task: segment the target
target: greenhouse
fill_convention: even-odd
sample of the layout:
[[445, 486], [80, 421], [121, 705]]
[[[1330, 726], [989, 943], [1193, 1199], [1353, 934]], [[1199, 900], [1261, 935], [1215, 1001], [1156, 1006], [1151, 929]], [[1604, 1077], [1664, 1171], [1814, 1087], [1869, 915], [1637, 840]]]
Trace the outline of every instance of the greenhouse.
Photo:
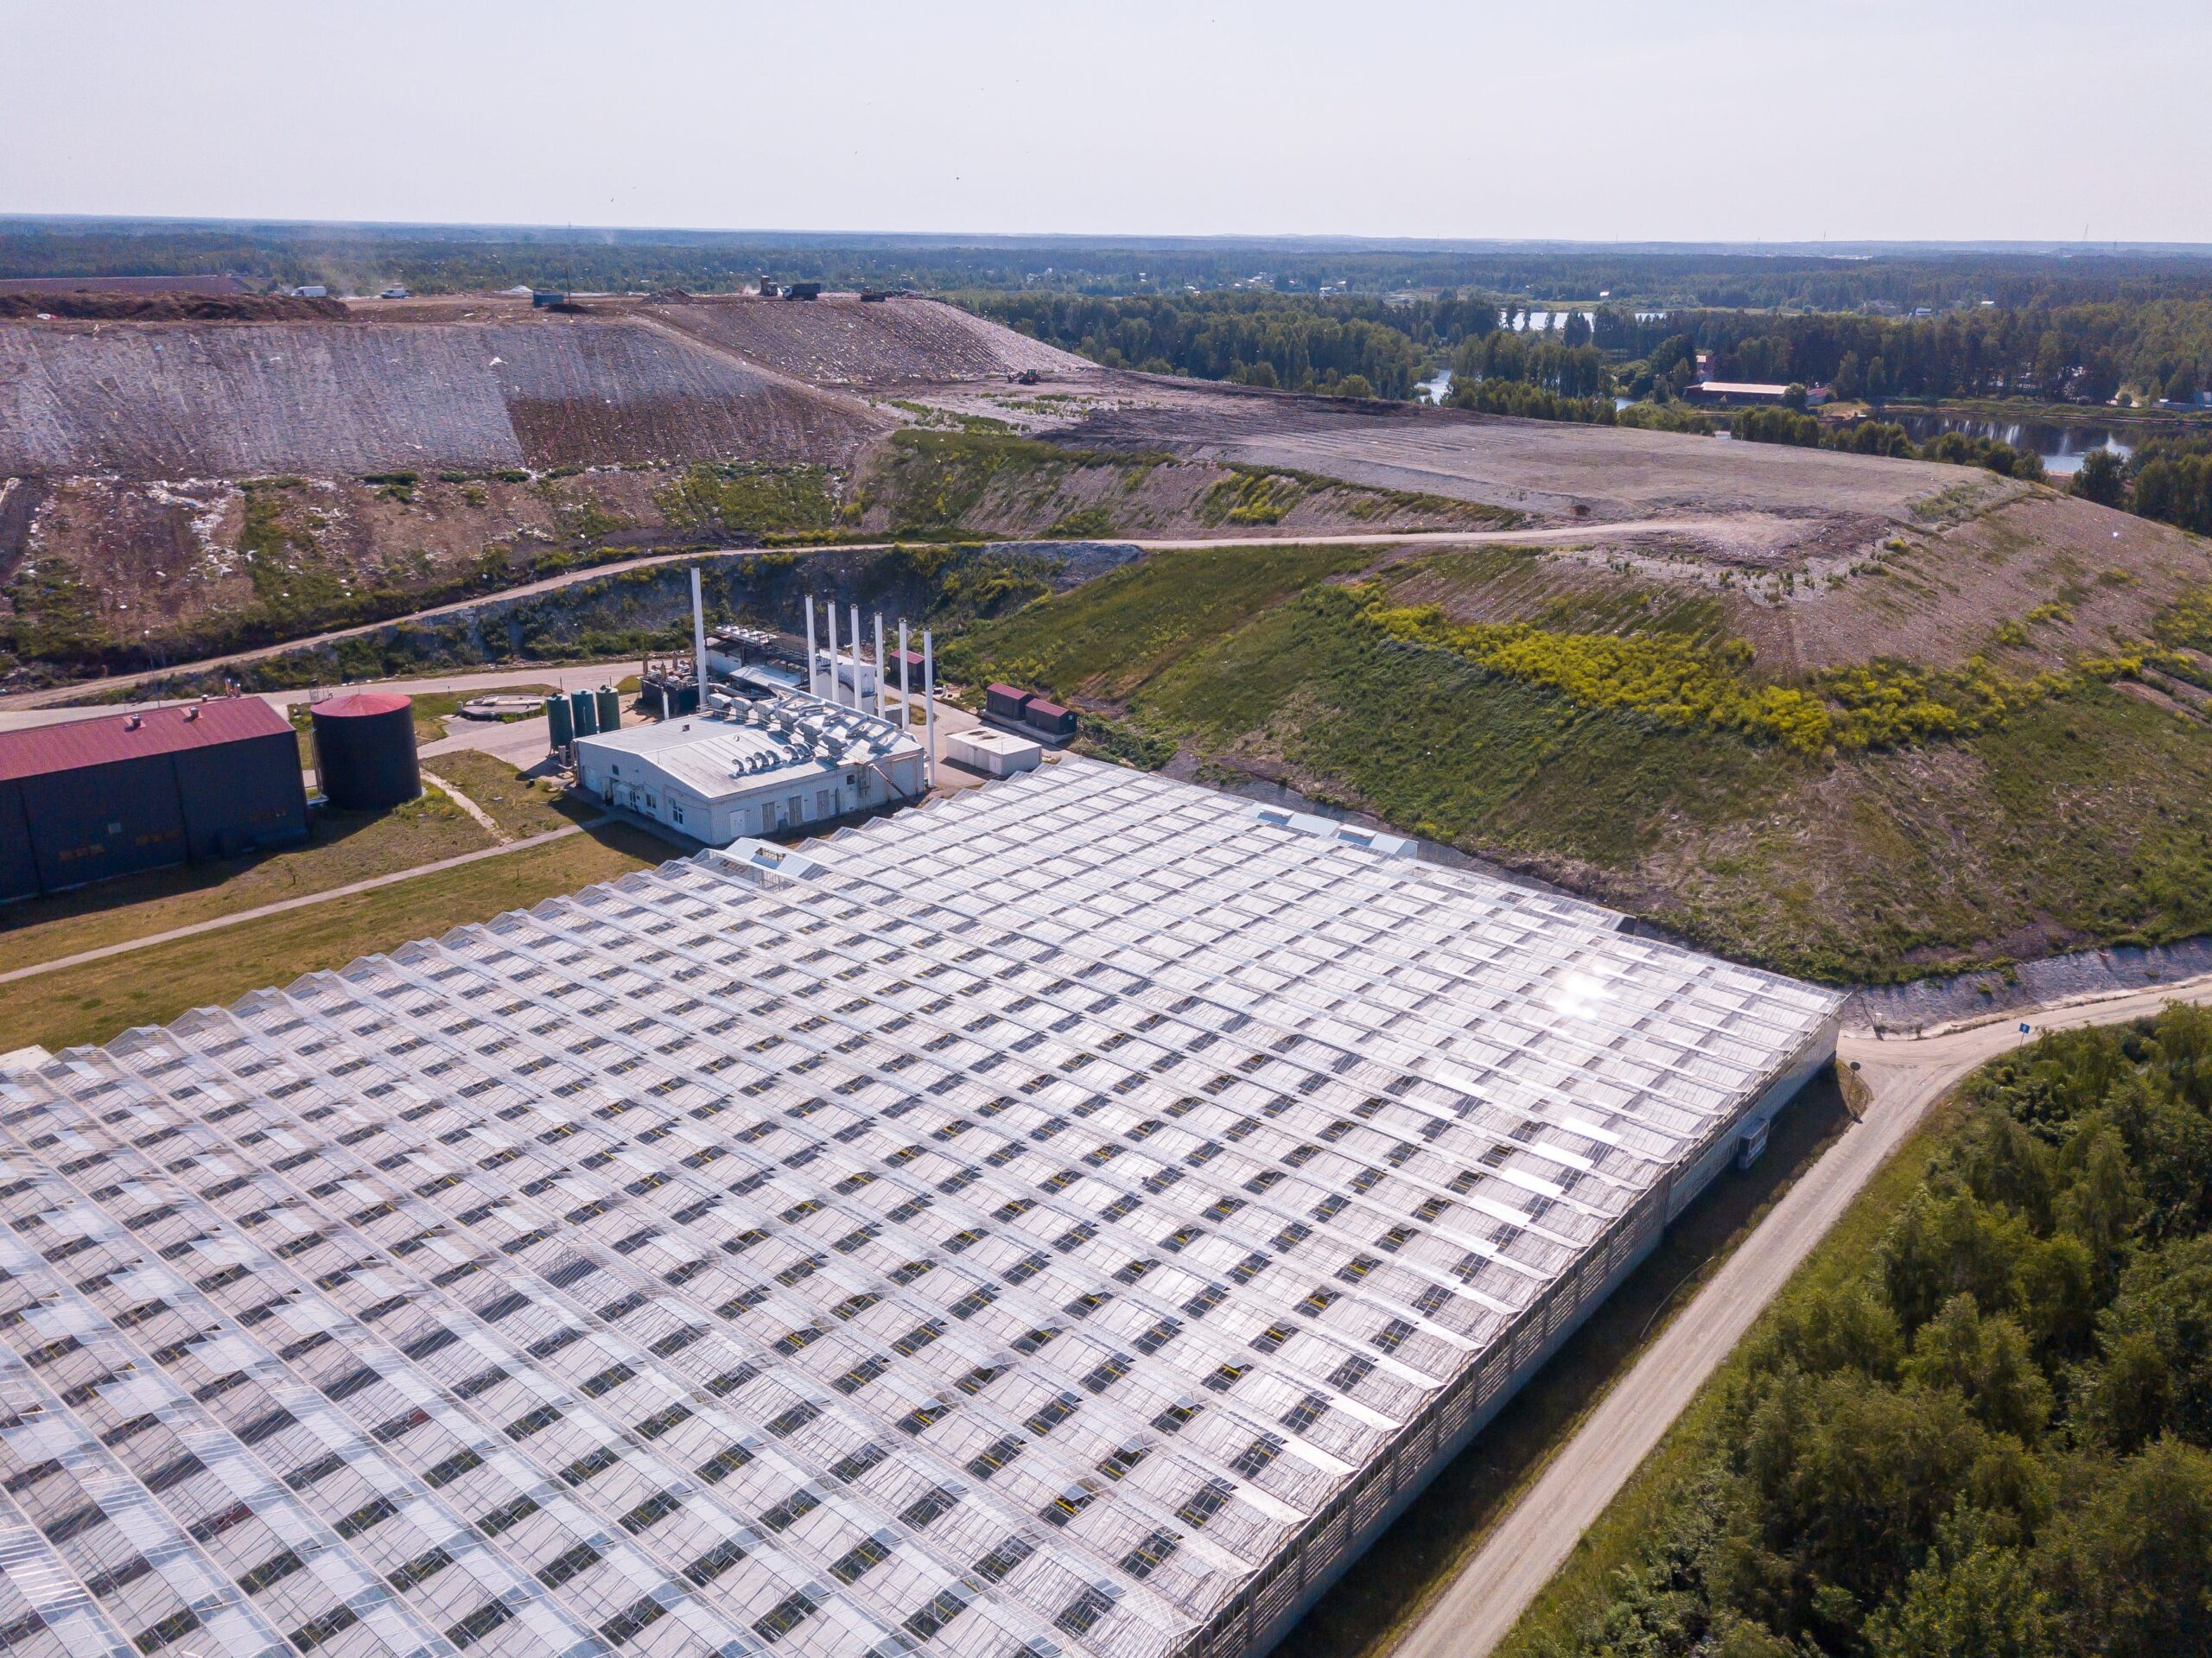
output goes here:
[[0, 1084], [5, 1344], [0, 1350], [0, 1644], [20, 1655], [722, 1654], [1204, 1658], [1262, 1652], [1649, 1249], [1668, 1221], [1833, 1051], [1837, 997], [1630, 933], [1595, 905], [1420, 860], [1408, 842], [1150, 776], [1061, 756], [1034, 772], [791, 848], [745, 841], [60, 1058]]

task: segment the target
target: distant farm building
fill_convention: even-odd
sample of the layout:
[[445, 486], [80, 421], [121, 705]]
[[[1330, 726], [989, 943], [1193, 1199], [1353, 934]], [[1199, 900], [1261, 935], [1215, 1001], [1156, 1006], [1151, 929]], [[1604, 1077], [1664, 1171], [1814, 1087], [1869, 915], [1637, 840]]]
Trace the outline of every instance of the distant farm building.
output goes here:
[[[1788, 384], [1771, 383], [1700, 381], [1685, 387], [1679, 395], [1687, 402], [1719, 404], [1779, 404], [1784, 402], [1792, 388]], [[1830, 390], [1824, 386], [1803, 387], [1806, 407], [1818, 407], [1830, 400]]]
[[227, 857], [304, 838], [307, 809], [296, 734], [283, 715], [258, 698], [221, 700], [0, 733], [0, 900], [18, 899], [190, 860]]

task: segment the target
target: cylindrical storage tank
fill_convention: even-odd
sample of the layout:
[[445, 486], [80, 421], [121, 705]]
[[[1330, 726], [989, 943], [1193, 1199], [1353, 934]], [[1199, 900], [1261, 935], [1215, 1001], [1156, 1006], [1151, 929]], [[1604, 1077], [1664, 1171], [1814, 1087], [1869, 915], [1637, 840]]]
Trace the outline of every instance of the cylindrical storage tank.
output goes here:
[[570, 693], [569, 698], [573, 717], [575, 736], [583, 737], [596, 734], [598, 730], [594, 695], [589, 689], [579, 689]]
[[569, 701], [565, 696], [555, 694], [544, 697], [544, 709], [549, 721], [550, 743], [553, 749], [565, 748], [574, 739], [574, 721]]
[[415, 799], [422, 791], [410, 698], [396, 693], [367, 691], [345, 695], [310, 706], [318, 780], [331, 807], [347, 811], [378, 811]]
[[621, 722], [620, 696], [613, 687], [603, 686], [595, 693], [597, 725], [600, 732], [613, 733], [620, 730]]

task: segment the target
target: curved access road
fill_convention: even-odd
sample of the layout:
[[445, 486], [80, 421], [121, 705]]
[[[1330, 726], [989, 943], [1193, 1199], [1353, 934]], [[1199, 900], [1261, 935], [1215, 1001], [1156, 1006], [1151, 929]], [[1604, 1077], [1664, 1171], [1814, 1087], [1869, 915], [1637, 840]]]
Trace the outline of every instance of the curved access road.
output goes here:
[[1974, 1068], [2048, 1030], [2118, 1022], [2153, 1013], [2169, 1001], [2212, 1002], [2212, 976], [2176, 985], [2083, 999], [1903, 1040], [1847, 1036], [1839, 1045], [1840, 1058], [1858, 1063], [1870, 1094], [1863, 1115], [1797, 1182], [1590, 1414], [1534, 1484], [1399, 1638], [1391, 1658], [1483, 1658], [1503, 1639], [1691, 1400], [1876, 1171], [1942, 1098]]
[[601, 563], [491, 593], [395, 615], [378, 621], [335, 629], [233, 653], [173, 664], [162, 668], [0, 695], [0, 709], [27, 709], [49, 706], [93, 690], [109, 691], [183, 674], [207, 672], [403, 625], [562, 589], [577, 583], [657, 565], [729, 556], [728, 551], [658, 554]]
[[[183, 674], [208, 672], [394, 627], [549, 593], [622, 573], [660, 565], [791, 549], [731, 549], [646, 555], [590, 566], [498, 591], [232, 653], [172, 664], [165, 667], [0, 695], [0, 712], [52, 708], [92, 690], [109, 692]], [[1637, 535], [1716, 530], [1734, 521], [1725, 515], [1517, 530], [1421, 531], [1155, 539], [1108, 537], [1105, 544], [1135, 547], [1141, 551], [1193, 550], [1286, 543], [1385, 547], [1490, 543], [1586, 545]], [[888, 541], [826, 544], [823, 551], [882, 551], [898, 544]]]

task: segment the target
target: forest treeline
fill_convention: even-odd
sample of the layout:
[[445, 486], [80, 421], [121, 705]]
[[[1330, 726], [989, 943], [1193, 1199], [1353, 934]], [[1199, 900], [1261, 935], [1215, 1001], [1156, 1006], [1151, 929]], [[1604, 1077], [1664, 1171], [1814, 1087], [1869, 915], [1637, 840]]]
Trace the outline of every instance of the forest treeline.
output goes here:
[[2178, 1007], [2136, 1026], [2050, 1035], [1969, 1081], [1962, 1126], [1901, 1207], [1861, 1273], [1788, 1294], [1724, 1378], [1716, 1407], [1698, 1426], [1699, 1454], [1600, 1610], [1536, 1642], [1548, 1651], [1622, 1658], [2150, 1658], [2212, 1652], [2212, 1012]]
[[1796, 250], [1339, 241], [1307, 238], [980, 238], [470, 226], [417, 226], [0, 218], [0, 276], [233, 273], [255, 284], [326, 283], [336, 291], [371, 292], [395, 281], [427, 293], [516, 284], [621, 291], [671, 286], [728, 292], [766, 272], [846, 286], [908, 283], [936, 291], [975, 289], [1104, 295], [1215, 290], [1242, 282], [1311, 295], [1325, 286], [1375, 296], [1397, 289], [1450, 289], [1515, 296], [1540, 308], [1548, 298], [1685, 308], [1783, 308], [1850, 312], [1870, 303], [1944, 308], [1989, 299], [2006, 308], [2212, 297], [2212, 261], [2184, 253], [2075, 250], [2050, 252], [1884, 247]]
[[2169, 523], [2201, 535], [2212, 536], [2212, 438], [2159, 438], [2140, 445], [2124, 461], [2109, 450], [2091, 451], [2072, 480], [2072, 492], [2094, 501]]
[[1450, 290], [1415, 300], [1240, 292], [1107, 297], [1036, 293], [967, 296], [981, 314], [1109, 365], [1323, 392], [1357, 374], [1377, 397], [1408, 397], [1424, 369], [1449, 365], [1457, 377], [1516, 379], [1576, 398], [1621, 391], [1663, 401], [1691, 380], [1698, 353], [1709, 353], [1716, 378], [1831, 385], [1840, 397], [1868, 399], [2017, 396], [2102, 403], [2126, 387], [2148, 397], [2185, 400], [2212, 388], [2212, 298], [2028, 308], [1978, 307], [1923, 318], [1701, 310], [1649, 314], [1611, 306], [1554, 311]]

